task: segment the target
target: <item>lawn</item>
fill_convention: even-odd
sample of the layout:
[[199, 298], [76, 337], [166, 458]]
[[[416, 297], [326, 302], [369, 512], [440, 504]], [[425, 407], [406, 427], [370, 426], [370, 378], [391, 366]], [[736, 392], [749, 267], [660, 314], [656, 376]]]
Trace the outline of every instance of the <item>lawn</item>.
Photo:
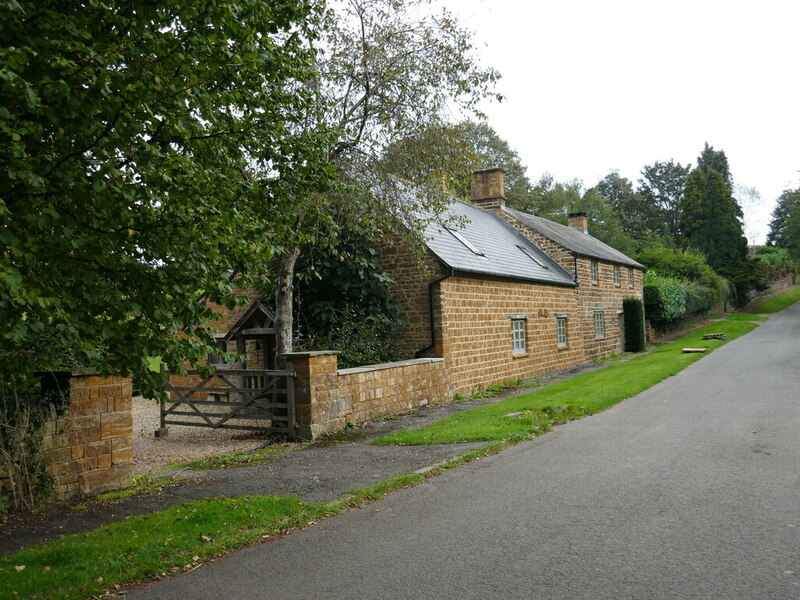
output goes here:
[[756, 307], [755, 312], [762, 313], [772, 313], [777, 312], [799, 301], [800, 301], [800, 286], [797, 286], [782, 293], [768, 300]]
[[554, 425], [598, 412], [626, 398], [636, 395], [700, 359], [706, 353], [682, 354], [683, 347], [707, 347], [709, 352], [726, 342], [722, 340], [701, 340], [705, 333], [725, 333], [729, 341], [758, 327], [755, 323], [733, 319], [713, 323], [684, 336], [678, 340], [630, 360], [577, 376], [532, 392], [457, 414], [419, 429], [396, 432], [374, 440], [376, 444], [417, 445], [504, 440], [511, 442], [527, 439], [550, 428]]

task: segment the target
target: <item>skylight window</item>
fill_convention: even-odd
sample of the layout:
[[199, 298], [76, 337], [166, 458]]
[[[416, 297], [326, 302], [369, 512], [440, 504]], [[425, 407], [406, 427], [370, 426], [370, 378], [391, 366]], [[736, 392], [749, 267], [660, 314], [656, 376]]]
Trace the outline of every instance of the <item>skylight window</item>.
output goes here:
[[532, 260], [545, 269], [550, 269], [549, 265], [547, 264], [532, 251], [530, 249], [520, 245], [516, 247]]
[[484, 252], [481, 251], [470, 242], [459, 232], [446, 226], [443, 227], [473, 253], [479, 256], [485, 256]]

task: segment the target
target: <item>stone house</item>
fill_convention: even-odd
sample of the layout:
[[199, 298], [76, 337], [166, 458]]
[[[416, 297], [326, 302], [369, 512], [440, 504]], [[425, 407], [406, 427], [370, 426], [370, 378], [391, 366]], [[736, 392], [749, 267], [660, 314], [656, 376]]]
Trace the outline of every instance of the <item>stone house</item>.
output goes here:
[[[588, 234], [586, 215], [571, 215], [569, 227], [505, 207], [502, 170], [492, 169], [474, 173], [471, 204], [453, 201], [442, 218], [428, 225], [424, 233], [426, 248], [422, 257], [400, 242], [383, 249], [381, 256], [382, 267], [394, 280], [394, 294], [400, 302], [408, 322], [401, 340], [402, 361], [339, 370], [335, 351], [297, 352], [286, 355], [288, 368], [296, 373], [293, 437], [312, 438], [337, 430], [349, 423], [359, 423], [428, 404], [451, 401], [455, 392], [464, 394], [496, 383], [525, 378], [570, 367], [622, 350], [622, 308], [624, 297], [642, 298], [643, 266]], [[219, 344], [248, 354], [247, 369], [270, 367], [273, 314], [253, 293], [249, 295], [252, 305], [228, 312], [217, 306], [223, 318], [217, 323]]]
[[506, 207], [502, 170], [490, 169], [474, 173], [471, 204], [453, 202], [443, 218], [426, 229], [425, 269], [408, 249], [398, 244], [384, 251], [383, 268], [395, 279], [395, 291], [409, 324], [402, 346], [405, 358], [438, 357], [445, 359], [455, 391], [466, 393], [494, 383], [523, 378], [574, 366], [592, 359], [623, 351], [622, 299], [629, 297], [642, 298], [643, 266], [589, 234], [586, 214], [571, 214], [569, 227]]

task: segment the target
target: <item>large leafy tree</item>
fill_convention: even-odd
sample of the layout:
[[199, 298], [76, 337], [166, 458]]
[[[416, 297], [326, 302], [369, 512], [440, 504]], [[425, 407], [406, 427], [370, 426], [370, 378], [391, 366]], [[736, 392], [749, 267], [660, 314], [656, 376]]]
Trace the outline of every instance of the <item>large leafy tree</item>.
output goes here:
[[[370, 232], [411, 232], [419, 229], [420, 221], [443, 210], [443, 195], [414, 193], [392, 176], [380, 159], [390, 143], [445, 124], [455, 107], [467, 113], [477, 113], [477, 102], [493, 94], [491, 88], [499, 76], [494, 70], [484, 68], [476, 61], [471, 33], [460, 26], [446, 10], [434, 11], [427, 0], [342, 0], [326, 12], [324, 35], [319, 44], [318, 77], [310, 88], [317, 102], [307, 116], [310, 127], [331, 131], [336, 137], [329, 154], [338, 171], [341, 192], [322, 200], [316, 195], [297, 196], [293, 217], [294, 240], [280, 252], [276, 298], [276, 344], [279, 357], [293, 348], [293, 294], [295, 266], [304, 246], [324, 244], [335, 250], [340, 218], [370, 223]], [[347, 230], [359, 227], [348, 223]]]
[[606, 200], [624, 233], [630, 238], [636, 239], [640, 245], [647, 245], [654, 242], [660, 237], [663, 226], [660, 207], [633, 187], [633, 183], [628, 179], [619, 175], [618, 171], [612, 171], [602, 179], [589, 191], [599, 195]]
[[467, 120], [457, 124], [436, 125], [429, 129], [394, 142], [385, 151], [383, 161], [386, 169], [416, 183], [431, 183], [458, 198], [468, 199], [470, 195], [471, 173], [476, 170], [495, 167], [503, 168], [507, 201], [511, 207], [526, 210], [532, 201], [533, 186], [527, 175], [527, 169], [516, 151], [485, 121]]
[[210, 337], [204, 325], [211, 312], [202, 300], [233, 303], [231, 277], [245, 277], [281, 246], [292, 223], [293, 197], [321, 187], [327, 176], [327, 138], [308, 134], [297, 120], [309, 111], [309, 98], [300, 85], [311, 78], [314, 57], [310, 45], [317, 23], [311, 0], [224, 0], [185, 2], [108, 3], [95, 0], [73, 3], [3, 0], [0, 27], [0, 306], [0, 358], [6, 371], [25, 373], [59, 364], [68, 355], [79, 364], [98, 367], [104, 372], [137, 373], [151, 389], [158, 381], [147, 369], [149, 356], [161, 356], [171, 369], [205, 354]]
[[[669, 161], [657, 161], [649, 165], [644, 166], [641, 172], [641, 177], [638, 181], [638, 193], [647, 209], [648, 225], [660, 234], [665, 243], [670, 244], [675, 243], [679, 236], [678, 222], [679, 218], [679, 206], [682, 199], [687, 178], [691, 170], [691, 165], [684, 166], [671, 160]], [[657, 215], [658, 225], [650, 220], [654, 214]]]

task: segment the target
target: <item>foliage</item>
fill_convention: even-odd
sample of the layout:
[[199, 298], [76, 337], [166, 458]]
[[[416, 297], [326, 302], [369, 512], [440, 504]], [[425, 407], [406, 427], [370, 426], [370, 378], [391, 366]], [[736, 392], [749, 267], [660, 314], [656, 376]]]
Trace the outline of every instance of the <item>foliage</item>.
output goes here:
[[390, 361], [397, 357], [396, 342], [400, 328], [404, 323], [399, 304], [392, 294], [392, 279], [380, 268], [378, 251], [373, 246], [380, 235], [374, 230], [375, 224], [371, 221], [355, 223], [353, 219], [342, 220], [342, 225], [329, 234], [336, 237], [336, 244], [318, 244], [304, 248], [297, 266], [297, 282], [296, 305], [298, 332], [296, 347], [303, 350], [339, 350], [339, 366], [343, 368]]
[[56, 419], [66, 412], [67, 400], [58, 388], [58, 382], [48, 381], [44, 391], [14, 388], [12, 383], [6, 383], [0, 396], [0, 474], [4, 474], [0, 481], [0, 518], [7, 509], [32, 509], [43, 500], [48, 498], [52, 491], [52, 478], [45, 472], [44, 447], [44, 425], [49, 421], [55, 426]]
[[582, 197], [573, 204], [572, 211], [586, 213], [589, 220], [589, 232], [592, 236], [626, 254], [632, 254], [638, 244], [625, 230], [612, 205], [593, 188], [585, 192]]
[[773, 282], [781, 279], [791, 274], [794, 279], [800, 270], [800, 261], [792, 256], [788, 248], [771, 246], [760, 246], [754, 248], [753, 257], [761, 274], [761, 279], [767, 282]]
[[776, 206], [773, 210], [771, 220], [769, 225], [770, 229], [767, 236], [767, 245], [783, 248], [788, 248], [793, 237], [797, 237], [797, 235], [800, 231], [789, 231], [790, 219], [800, 206], [800, 188], [794, 190], [790, 189], [784, 190], [777, 200]]
[[645, 250], [636, 255], [636, 259], [650, 269], [655, 269], [658, 274], [682, 281], [687, 295], [686, 308], [686, 314], [690, 315], [706, 311], [716, 306], [721, 306], [731, 298], [732, 289], [727, 279], [719, 275], [706, 263], [704, 258], [683, 250], [660, 247]]
[[524, 211], [532, 201], [533, 188], [518, 153], [486, 122], [466, 120], [456, 124], [434, 125], [430, 128], [394, 142], [387, 147], [382, 160], [387, 170], [416, 183], [426, 183], [441, 187], [448, 193], [462, 200], [467, 200], [470, 196], [471, 173], [477, 170], [496, 167], [503, 168], [507, 205]]
[[662, 221], [658, 205], [645, 202], [645, 198], [641, 193], [634, 189], [631, 181], [619, 175], [618, 171], [612, 171], [599, 181], [592, 190], [607, 201], [623, 230], [627, 235], [643, 241], [657, 236], [655, 232], [660, 232]]
[[[686, 180], [691, 169], [689, 165], [684, 166], [671, 160], [667, 162], [657, 161], [650, 165], [644, 166], [641, 172], [642, 177], [638, 181], [638, 193], [647, 208], [644, 216], [651, 219], [654, 213], [658, 215], [659, 224], [654, 226], [654, 230], [658, 231], [665, 245], [672, 246], [677, 240], [679, 236], [678, 220], [680, 203], [683, 197]], [[652, 221], [645, 222], [652, 225]]]
[[706, 257], [708, 264], [735, 285], [738, 298], [744, 300], [747, 289], [763, 287], [754, 263], [747, 258], [747, 241], [743, 233], [742, 211], [731, 191], [732, 180], [724, 152], [715, 150], [707, 145], [698, 160], [698, 167], [689, 174], [680, 207], [679, 228], [681, 246]]
[[638, 298], [633, 297], [623, 299], [623, 312], [625, 339], [625, 352], [640, 352], [644, 351], [646, 346], [645, 333], [644, 303]]
[[702, 340], [702, 335], [709, 333], [725, 333], [729, 341], [750, 332], [758, 326], [754, 323], [739, 321], [723, 321], [697, 330], [671, 343], [627, 361], [614, 364], [605, 368], [579, 375], [529, 393], [503, 400], [493, 404], [462, 412], [418, 429], [397, 432], [372, 440], [376, 444], [420, 445], [495, 440], [517, 440], [528, 439], [549, 429], [554, 425], [597, 412], [645, 390], [702, 358], [706, 354], [683, 354], [680, 349], [687, 346], [705, 346], [712, 350], [726, 343], [722, 340]]
[[[0, 360], [8, 370], [24, 375], [58, 361], [58, 352], [67, 347], [79, 363], [98, 367], [104, 373], [137, 373], [152, 391], [160, 381], [147, 367], [149, 356], [160, 356], [170, 369], [179, 369], [185, 361], [204, 357], [212, 340], [204, 325], [212, 312], [200, 299], [232, 305], [231, 273], [238, 273], [242, 282], [250, 266], [259, 267], [285, 240], [295, 197], [322, 186], [327, 177], [327, 135], [309, 135], [299, 122], [310, 103], [299, 84], [311, 77], [313, 54], [308, 43], [318, 26], [312, 2], [239, 0], [185, 2], [109, 3], [91, 0], [79, 3], [3, 2], [3, 25], [0, 32], [0, 187]], [[50, 336], [52, 352], [30, 349], [44, 333]]]
[[646, 317], [655, 325], [661, 327], [668, 326], [686, 315], [686, 290], [682, 282], [674, 278], [660, 275], [654, 270], [650, 270], [645, 273], [643, 290]]
[[[381, 234], [391, 231], [402, 237], [412, 238], [424, 223], [444, 211], [445, 198], [433, 189], [423, 193], [412, 192], [386, 169], [380, 159], [385, 149], [393, 142], [446, 123], [455, 108], [465, 114], [479, 114], [478, 103], [488, 97], [496, 97], [491, 88], [499, 76], [494, 70], [480, 66], [472, 42], [472, 33], [461, 26], [448, 11], [433, 12], [428, 0], [345, 0], [326, 10], [317, 63], [318, 76], [307, 85], [316, 102], [306, 114], [310, 128], [333, 132], [334, 139], [330, 153], [343, 188], [335, 204], [312, 195], [296, 195], [291, 227], [297, 238], [281, 250], [276, 289], [276, 345], [279, 356], [292, 348], [293, 328], [292, 300], [295, 264], [304, 246], [315, 242], [318, 229], [332, 230], [349, 218], [372, 220]], [[422, 163], [429, 158], [424, 146], [416, 155]]]
[[704, 255], [709, 265], [717, 271], [724, 267], [730, 267], [744, 260], [747, 255], [747, 243], [740, 220], [741, 212], [722, 174], [711, 169], [707, 174], [699, 168], [692, 171], [688, 177], [679, 220], [682, 247]]
[[397, 316], [369, 313], [365, 309], [348, 306], [333, 308], [332, 312], [315, 316], [324, 324], [316, 329], [310, 324], [308, 333], [299, 339], [296, 344], [298, 351], [326, 350], [338, 350], [339, 368], [344, 368], [389, 362], [398, 358], [398, 350], [395, 344], [400, 335], [401, 319]]

